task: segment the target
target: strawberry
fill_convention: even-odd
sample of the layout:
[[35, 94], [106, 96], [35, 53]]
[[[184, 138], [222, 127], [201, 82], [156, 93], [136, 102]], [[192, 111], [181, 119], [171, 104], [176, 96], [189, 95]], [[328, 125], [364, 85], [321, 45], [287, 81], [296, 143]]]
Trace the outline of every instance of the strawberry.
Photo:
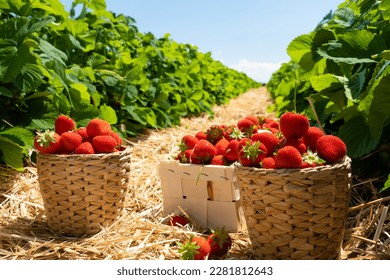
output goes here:
[[227, 146], [224, 154], [224, 158], [226, 158], [229, 162], [233, 162], [238, 161], [239, 157], [238, 155], [239, 153], [239, 141], [235, 139], [232, 139]]
[[325, 164], [325, 160], [321, 159], [316, 152], [311, 151], [310, 147], [308, 150], [307, 148], [307, 152], [302, 155], [302, 168], [314, 167]]
[[271, 120], [269, 121], [265, 124], [264, 123], [263, 128], [267, 128], [271, 129], [271, 128], [275, 130], [279, 130], [279, 123], [277, 121]]
[[92, 138], [99, 135], [109, 135], [111, 131], [111, 126], [107, 121], [100, 119], [94, 118], [96, 119], [93, 119], [87, 124], [86, 129], [88, 136]]
[[79, 128], [74, 132], [79, 133], [82, 138], [84, 143], [84, 141], [89, 141], [90, 137], [89, 139], [86, 129], [86, 127], [81, 127]]
[[60, 139], [60, 143], [61, 149], [65, 154], [69, 154], [74, 152], [77, 147], [82, 143], [82, 136], [78, 133], [74, 131], [68, 131], [63, 133], [62, 132]]
[[198, 142], [193, 149], [193, 152], [191, 157], [192, 161], [194, 158], [195, 162], [200, 161], [200, 163], [206, 164], [206, 163], [210, 162], [212, 158], [216, 155], [217, 152], [215, 147], [212, 143], [207, 140], [199, 140]]
[[224, 155], [215, 155], [210, 162], [211, 165], [226, 165], [225, 160], [223, 156]]
[[331, 135], [322, 135], [317, 141], [316, 146], [316, 150], [320, 158], [324, 159], [327, 163], [335, 163], [339, 161], [346, 156], [347, 150], [346, 144], [342, 141], [339, 137]]
[[47, 130], [43, 132], [38, 132], [36, 136], [34, 138], [34, 145], [35, 149], [42, 153], [47, 154], [53, 154], [58, 152], [60, 148], [60, 135], [54, 131]]
[[206, 140], [207, 138], [207, 136], [205, 132], [203, 131], [198, 131], [195, 135], [196, 138], [200, 140], [202, 139]]
[[76, 129], [76, 125], [74, 120], [68, 116], [64, 115], [59, 115], [55, 120], [55, 132], [59, 135], [61, 136], [63, 132], [72, 131]]
[[250, 137], [252, 134], [257, 132], [257, 128], [255, 124], [251, 120], [246, 118], [243, 118], [238, 120], [237, 125], [238, 129], [243, 133], [244, 133], [246, 137]]
[[227, 148], [229, 144], [229, 141], [224, 138], [220, 139], [215, 145], [215, 146], [217, 154], [218, 155], [223, 155], [225, 153]]
[[301, 154], [306, 153], [307, 149], [306, 145], [304, 143], [303, 138], [299, 138], [299, 139], [292, 137], [287, 137], [284, 142], [284, 146], [292, 146], [298, 149], [298, 150]]
[[93, 146], [90, 142], [83, 142], [74, 150], [74, 154], [95, 154], [95, 152]]
[[178, 243], [179, 247], [179, 252], [181, 255], [180, 259], [185, 260], [203, 260], [207, 259], [210, 253], [211, 249], [210, 245], [204, 237], [191, 235], [189, 241], [186, 242], [182, 244], [183, 243]]
[[232, 125], [233, 126], [228, 126], [224, 131], [224, 138], [230, 141], [234, 139], [240, 140], [241, 139], [245, 136], [244, 135], [237, 127]]
[[114, 151], [117, 145], [117, 140], [111, 136], [109, 135], [97, 135], [99, 136], [95, 136], [92, 140], [92, 144], [94, 148], [96, 153], [110, 153]]
[[265, 156], [272, 156], [276, 148], [279, 144], [279, 140], [275, 134], [268, 132], [258, 132], [254, 134], [253, 134], [251, 138], [254, 141], [259, 141], [265, 145], [267, 149], [267, 155]]
[[276, 167], [275, 158], [270, 156], [269, 157], [265, 157], [262, 161], [261, 163], [261, 167], [267, 169], [275, 169]]
[[173, 215], [175, 216], [171, 216], [169, 220], [169, 224], [172, 226], [180, 226], [182, 227], [188, 224], [189, 222], [189, 221], [185, 216], [181, 215]]
[[308, 130], [310, 125], [309, 126], [309, 121], [307, 117], [305, 115], [292, 112], [285, 112], [280, 118], [279, 124], [280, 128], [280, 130], [286, 138], [288, 138], [292, 137], [298, 139], [304, 136]]
[[183, 136], [179, 145], [180, 150], [183, 152], [189, 149], [193, 149], [196, 144], [199, 140], [199, 139], [192, 135], [188, 134]]
[[206, 140], [207, 140], [214, 145], [223, 137], [224, 133], [224, 127], [220, 125], [212, 125], [207, 129], [206, 133], [207, 137]]
[[217, 228], [216, 230], [212, 230], [212, 233], [208, 236], [207, 241], [210, 245], [210, 249], [209, 258], [212, 259], [217, 259], [222, 257], [226, 255], [230, 249], [232, 245], [232, 240], [228, 233], [227, 233], [223, 227], [221, 228]]
[[295, 147], [291, 146], [285, 146], [277, 151], [277, 155], [276, 153], [275, 158], [276, 167], [279, 168], [300, 168], [302, 164], [302, 156], [299, 151]]
[[247, 166], [258, 167], [263, 158], [265, 158], [265, 157], [267, 153], [267, 149], [265, 145], [259, 141], [255, 141], [248, 139], [244, 145], [240, 144], [238, 144], [243, 146], [239, 152], [239, 161], [242, 165]]
[[258, 126], [260, 123], [259, 118], [256, 118], [258, 117], [251, 115], [249, 115], [244, 118], [251, 120], [254, 124], [254, 125]]
[[307, 148], [308, 148], [312, 151], [315, 151], [316, 149], [316, 145], [317, 141], [320, 137], [324, 135], [323, 131], [320, 128], [316, 127], [309, 127], [308, 131], [306, 133], [303, 137], [303, 140]]
[[123, 142], [122, 138], [119, 135], [119, 134], [114, 131], [110, 131], [108, 135], [112, 136], [115, 140], [116, 138], [117, 144], [117, 146], [121, 146]]
[[176, 159], [177, 161], [178, 159], [180, 163], [190, 163], [191, 161], [191, 157], [193, 150], [191, 149], [189, 149], [183, 152], [180, 151], [177, 156]]

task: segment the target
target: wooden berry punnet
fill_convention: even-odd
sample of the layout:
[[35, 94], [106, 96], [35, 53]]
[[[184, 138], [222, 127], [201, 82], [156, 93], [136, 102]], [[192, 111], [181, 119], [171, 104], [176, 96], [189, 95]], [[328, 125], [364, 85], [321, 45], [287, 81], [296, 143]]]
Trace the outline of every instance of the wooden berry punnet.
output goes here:
[[235, 232], [242, 230], [245, 226], [241, 206], [240, 193], [235, 181], [234, 170], [233, 166], [197, 165], [199, 164], [185, 164], [174, 161], [162, 161], [159, 165], [159, 170], [163, 199], [164, 213], [169, 214], [181, 208], [195, 221], [204, 228], [218, 228], [225, 227], [226, 231]]
[[[75, 236], [89, 235], [98, 233], [102, 228], [112, 225], [121, 215], [124, 208], [124, 201], [127, 193], [130, 177], [130, 148], [120, 144], [121, 140], [110, 149], [105, 152], [97, 152], [93, 139], [98, 136], [88, 138], [84, 132], [84, 140], [79, 146], [89, 142], [90, 149], [81, 149], [80, 154], [76, 145], [70, 150], [63, 150], [64, 141], [68, 138], [60, 138], [68, 132], [77, 133], [75, 127], [68, 127], [61, 133], [56, 124], [56, 134], [59, 130], [60, 140], [50, 140], [53, 132], [38, 136], [35, 146], [37, 150], [37, 164], [38, 180], [48, 226], [56, 233]], [[49, 150], [44, 147], [43, 142], [52, 147], [59, 141], [58, 147]], [[106, 136], [111, 131], [106, 131]]]

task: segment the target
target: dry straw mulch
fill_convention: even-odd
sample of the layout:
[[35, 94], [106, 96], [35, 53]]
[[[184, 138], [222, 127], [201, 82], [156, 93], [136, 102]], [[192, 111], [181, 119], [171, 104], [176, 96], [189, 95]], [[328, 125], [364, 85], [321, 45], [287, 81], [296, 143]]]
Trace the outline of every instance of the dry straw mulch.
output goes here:
[[[87, 238], [60, 236], [50, 230], [46, 225], [42, 200], [38, 186], [35, 166], [28, 167], [22, 174], [5, 167], [0, 167], [0, 259], [26, 259], [43, 260], [66, 259], [77, 260], [108, 259], [112, 260], [123, 259], [142, 260], [171, 259], [179, 259], [177, 243], [188, 239], [189, 234], [206, 234], [197, 226], [177, 228], [166, 225], [167, 216], [163, 212], [163, 204], [157, 167], [160, 161], [174, 157], [178, 150], [177, 145], [184, 134], [193, 133], [206, 128], [213, 124], [234, 124], [240, 118], [249, 114], [266, 115], [266, 107], [271, 101], [265, 87], [248, 91], [226, 105], [213, 108], [215, 113], [213, 119], [208, 115], [193, 118], [183, 119], [180, 126], [162, 130], [150, 130], [134, 139], [129, 139], [128, 143], [132, 150], [131, 177], [124, 215], [118, 222], [96, 234]], [[355, 178], [352, 193], [352, 199], [348, 217], [343, 252], [343, 259], [390, 259], [390, 213], [387, 207], [390, 197], [381, 197], [372, 185], [372, 180], [363, 181]], [[251, 245], [246, 232], [232, 233], [233, 248], [225, 258], [238, 260], [253, 259], [251, 252]], [[365, 199], [369, 196], [370, 200]]]

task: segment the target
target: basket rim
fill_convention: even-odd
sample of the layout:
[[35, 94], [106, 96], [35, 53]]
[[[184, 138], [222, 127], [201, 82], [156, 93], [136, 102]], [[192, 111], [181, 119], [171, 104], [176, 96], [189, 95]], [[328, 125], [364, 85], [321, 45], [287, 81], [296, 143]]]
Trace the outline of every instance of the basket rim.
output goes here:
[[108, 153], [88, 154], [47, 154], [36, 151], [37, 155], [37, 156], [55, 158], [71, 159], [72, 158], [102, 158], [112, 156], [116, 156], [121, 155], [126, 153], [130, 153], [131, 147], [122, 145], [120, 148], [121, 150], [114, 152]]
[[346, 156], [338, 162], [336, 163], [323, 165], [314, 167], [302, 168], [281, 168], [269, 169], [256, 167], [244, 166], [238, 162], [234, 162], [234, 167], [238, 170], [247, 170], [257, 172], [270, 174], [273, 173], [282, 174], [299, 173], [318, 172], [324, 170], [338, 169], [339, 168], [348, 166], [352, 161], [350, 157]]

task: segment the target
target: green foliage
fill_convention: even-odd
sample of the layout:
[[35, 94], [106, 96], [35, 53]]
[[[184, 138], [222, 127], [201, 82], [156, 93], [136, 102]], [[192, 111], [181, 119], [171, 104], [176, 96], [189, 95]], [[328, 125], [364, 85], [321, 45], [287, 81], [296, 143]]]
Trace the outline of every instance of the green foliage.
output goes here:
[[311, 33], [302, 35], [294, 39], [288, 46], [287, 51], [291, 60], [274, 73], [267, 86], [275, 101], [274, 110], [280, 115], [285, 111], [294, 109], [293, 98], [296, 91], [297, 111], [303, 112], [310, 116], [313, 124], [318, 120], [328, 133], [339, 135], [346, 142], [348, 149], [348, 155], [352, 157], [362, 173], [372, 168], [376, 175], [389, 173], [389, 164], [383, 158], [383, 153], [388, 153], [390, 124], [390, 97], [389, 93], [390, 83], [390, 21], [390, 0], [375, 1], [371, 0], [363, 0], [351, 1], [347, 0], [339, 5], [338, 9], [334, 13], [330, 12]]
[[[32, 132], [38, 129], [54, 128], [54, 118], [60, 113], [70, 115], [81, 126], [94, 117], [100, 117], [110, 122], [115, 128], [126, 127], [122, 132], [126, 135], [135, 135], [141, 130], [147, 128], [163, 128], [179, 124], [181, 117], [207, 112], [212, 115], [212, 105], [222, 104], [250, 88], [260, 85], [244, 74], [228, 68], [221, 63], [212, 59], [211, 54], [199, 52], [196, 46], [176, 42], [170, 39], [168, 34], [162, 38], [157, 38], [151, 33], [144, 34], [138, 31], [133, 18], [121, 14], [117, 15], [107, 10], [105, 0], [75, 0], [69, 13], [58, 0], [14, 0], [6, 1], [0, 0], [0, 102], [3, 106], [0, 115], [2, 121], [1, 132], [10, 125], [25, 128]], [[0, 138], [0, 160], [9, 164], [8, 148], [10, 144], [8, 139]], [[19, 161], [11, 164], [18, 167], [28, 145], [24, 142], [16, 145], [20, 151], [13, 150]], [[76, 16], [76, 10], [81, 11]]]

